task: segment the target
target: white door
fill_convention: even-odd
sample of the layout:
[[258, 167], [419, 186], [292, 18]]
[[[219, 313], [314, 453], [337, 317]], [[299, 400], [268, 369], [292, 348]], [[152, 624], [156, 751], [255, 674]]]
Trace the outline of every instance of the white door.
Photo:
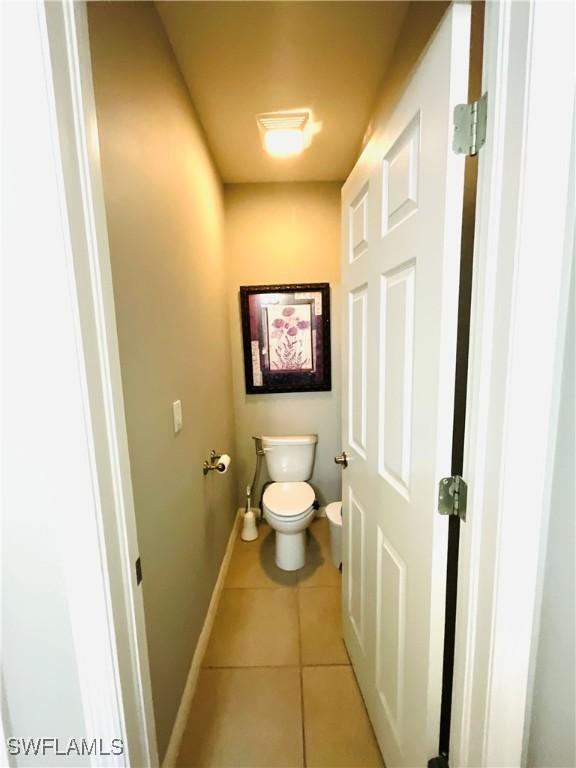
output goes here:
[[344, 186], [342, 204], [343, 225], [344, 363], [343, 447], [349, 462], [343, 473], [344, 553], [344, 636], [387, 767], [423, 765], [438, 753], [443, 648], [447, 521], [436, 512], [438, 480], [451, 473], [451, 458], [464, 158], [451, 150], [453, 107], [467, 100], [470, 6], [456, 3], [449, 9], [392, 115], [377, 130]]

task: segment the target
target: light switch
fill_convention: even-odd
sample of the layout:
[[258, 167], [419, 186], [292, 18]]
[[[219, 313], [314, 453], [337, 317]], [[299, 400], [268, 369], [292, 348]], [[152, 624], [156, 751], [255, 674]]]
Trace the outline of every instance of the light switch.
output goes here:
[[178, 433], [182, 428], [183, 421], [182, 412], [182, 405], [180, 400], [176, 400], [178, 401], [173, 402], [173, 413], [174, 433]]

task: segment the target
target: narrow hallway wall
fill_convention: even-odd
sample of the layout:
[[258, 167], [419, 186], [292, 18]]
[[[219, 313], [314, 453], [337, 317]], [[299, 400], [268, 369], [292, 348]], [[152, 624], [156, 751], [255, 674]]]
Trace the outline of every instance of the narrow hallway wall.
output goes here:
[[[220, 565], [236, 507], [235, 470], [225, 476], [203, 475], [200, 467], [212, 448], [234, 454], [231, 369], [223, 254], [223, 208], [222, 189], [178, 67], [154, 6], [148, 3], [88, 3], [90, 37], [123, 382], [139, 544], [143, 570], [143, 587], [154, 702], [160, 758], [165, 752], [193, 654]], [[173, 434], [172, 401], [182, 400], [184, 423], [181, 433]]]
[[[363, 139], [363, 145], [367, 144], [375, 130], [375, 126], [389, 117], [410, 80], [411, 76], [437, 27], [450, 4], [447, 0], [434, 0], [430, 2], [418, 0], [411, 2], [396, 43], [389, 67], [386, 73], [368, 126]], [[480, 2], [475, 2], [473, 6], [484, 5]]]
[[[334, 457], [341, 449], [340, 349], [340, 183], [264, 183], [231, 185], [225, 187], [226, 215], [226, 241], [230, 323], [234, 372], [234, 395], [238, 460], [238, 499], [244, 501], [245, 486], [251, 479], [255, 458], [251, 435], [317, 433], [319, 440], [312, 483], [322, 504], [341, 498], [341, 471], [334, 463]], [[239, 296], [239, 286], [244, 285], [277, 284], [300, 282], [330, 282], [331, 289], [332, 391], [324, 392], [247, 395], [245, 390]]]

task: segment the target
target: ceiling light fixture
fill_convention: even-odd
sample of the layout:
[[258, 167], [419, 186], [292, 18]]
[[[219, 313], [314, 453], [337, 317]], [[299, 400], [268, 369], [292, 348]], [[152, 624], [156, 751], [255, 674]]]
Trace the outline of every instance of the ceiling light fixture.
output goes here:
[[310, 129], [310, 113], [305, 111], [297, 112], [283, 112], [269, 113], [257, 115], [256, 119], [261, 135], [264, 148], [270, 154], [277, 157], [287, 157], [299, 154], [310, 144], [312, 131]]
[[268, 153], [274, 156], [288, 156], [298, 154], [304, 150], [304, 136], [302, 131], [293, 129], [285, 129], [283, 130], [270, 130], [265, 132], [264, 137], [264, 146]]

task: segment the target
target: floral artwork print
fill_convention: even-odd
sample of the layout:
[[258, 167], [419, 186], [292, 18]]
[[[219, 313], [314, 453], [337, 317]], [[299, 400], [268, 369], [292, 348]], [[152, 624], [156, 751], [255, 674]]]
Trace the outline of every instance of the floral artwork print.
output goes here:
[[290, 284], [240, 286], [240, 303], [242, 326], [244, 369], [247, 395], [325, 391], [331, 390], [330, 313], [330, 285], [326, 283], [298, 283]]
[[271, 372], [278, 371], [309, 371], [313, 369], [313, 355], [311, 321], [311, 307], [309, 303], [289, 305], [271, 305], [267, 307], [268, 357]]

